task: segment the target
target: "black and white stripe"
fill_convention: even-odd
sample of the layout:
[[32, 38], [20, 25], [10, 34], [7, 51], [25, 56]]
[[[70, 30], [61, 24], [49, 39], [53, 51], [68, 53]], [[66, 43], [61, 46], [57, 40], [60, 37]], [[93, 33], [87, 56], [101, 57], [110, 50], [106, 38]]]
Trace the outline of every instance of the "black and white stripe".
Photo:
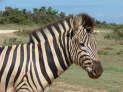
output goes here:
[[[77, 17], [70, 17], [45, 27], [40, 30], [33, 32], [30, 36], [32, 40], [27, 44], [21, 45], [17, 45], [1, 47], [0, 50], [0, 92], [44, 92], [47, 88], [53, 81], [55, 79], [62, 73], [72, 64], [74, 63], [79, 65], [82, 67], [91, 74], [89, 74], [90, 77], [95, 78], [99, 77], [101, 75], [102, 71], [102, 69], [100, 74], [99, 71], [94, 71], [93, 68], [95, 69], [99, 69], [102, 65], [95, 63], [96, 54], [95, 41], [94, 42], [91, 38], [91, 33], [87, 31], [84, 27], [86, 23], [85, 19], [89, 21], [90, 17], [85, 15], [84, 14], [83, 20], [84, 18], [83, 23], [79, 21], [80, 17], [76, 18]], [[86, 40], [82, 37], [87, 36]], [[76, 23], [80, 23], [77, 26]], [[97, 68], [96, 64], [99, 66]], [[95, 64], [95, 66], [91, 66]], [[90, 71], [93, 70], [92, 72]]]
[[[90, 54], [91, 58], [96, 59], [97, 56], [94, 54], [98, 53], [96, 51], [96, 46], [95, 39], [92, 39], [92, 35], [91, 33], [93, 32], [93, 28], [95, 25], [94, 21], [91, 17], [86, 14], [79, 14], [75, 16], [79, 17], [80, 21], [81, 21], [80, 26], [81, 26], [84, 28], [79, 30], [82, 30], [79, 32], [77, 31], [76, 26], [77, 25], [72, 24], [71, 21], [73, 17], [73, 16], [66, 17], [65, 19], [59, 20], [56, 22], [48, 24], [48, 25], [36, 30], [31, 33], [30, 32], [29, 39], [29, 44], [30, 42], [33, 43], [37, 43], [44, 42], [48, 40], [49, 41], [60, 40], [60, 45], [62, 49], [63, 50], [60, 50], [65, 52], [63, 48], [64, 48], [63, 45], [68, 45], [72, 46], [70, 51], [71, 53], [64, 53], [66, 54], [65, 56], [69, 55], [70, 54], [71, 54], [74, 59], [75, 57], [74, 58], [72, 54], [75, 54], [77, 57], [76, 53], [71, 52], [71, 51], [75, 49], [72, 48], [74, 44], [70, 42], [70, 39], [63, 40], [63, 37], [68, 36], [66, 35], [73, 36], [71, 35], [76, 34], [76, 38], [78, 35], [82, 36], [77, 38], [79, 41], [80, 39], [80, 43], [83, 43], [85, 47], [86, 47], [90, 50], [88, 50], [89, 52], [89, 56]], [[69, 57], [67, 61], [71, 61], [71, 58]], [[76, 31], [79, 33], [72, 32], [75, 31]], [[76, 43], [75, 45], [74, 47], [76, 47]], [[59, 46], [54, 47], [56, 48]], [[58, 51], [60, 49], [59, 47]], [[75, 51], [77, 51], [76, 48]], [[72, 27], [74, 27], [75, 25], [75, 28]], [[55, 45], [57, 45], [56, 43]]]
[[[95, 63], [92, 61], [98, 61], [97, 56], [96, 43], [94, 38], [93, 40], [93, 33], [92, 35], [94, 28], [95, 24], [94, 19], [89, 16], [90, 15], [84, 14], [78, 14], [78, 15], [66, 17], [65, 19], [59, 20], [56, 22], [48, 24], [48, 25], [36, 30], [31, 33], [30, 32], [29, 39], [29, 43], [36, 43], [36, 44], [41, 42], [44, 43], [48, 41], [56, 41], [57, 44], [55, 44], [54, 49], [60, 50], [58, 51], [62, 53], [64, 52], [65, 57], [69, 57], [65, 60], [68, 61], [67, 65], [70, 65], [71, 63], [70, 61], [74, 62], [76, 64], [77, 64], [85, 68], [85, 66], [87, 66], [91, 63], [92, 65], [91, 66], [95, 64], [92, 64], [92, 63]], [[66, 48], [68, 50], [65, 50], [65, 46]], [[78, 40], [76, 43], [76, 39]], [[101, 68], [101, 64], [99, 64], [100, 66]], [[102, 71], [102, 67], [101, 69], [100, 71]], [[87, 71], [89, 70], [84, 69]], [[100, 72], [101, 75], [102, 72]], [[77, 61], [75, 62], [73, 61]], [[84, 65], [83, 63], [84, 61]], [[99, 61], [98, 63], [100, 63]], [[61, 48], [58, 48], [59, 47]]]
[[[68, 62], [64, 59], [68, 58], [63, 55], [65, 54], [58, 50], [56, 50], [60, 48], [54, 45], [58, 43], [55, 41], [51, 42], [47, 41], [48, 42], [37, 44], [31, 44], [17, 45], [1, 47], [0, 50], [0, 92], [40, 92], [44, 92], [45, 88], [49, 86], [55, 78], [56, 78], [64, 71], [69, 67]], [[2, 90], [4, 91], [1, 91]]]

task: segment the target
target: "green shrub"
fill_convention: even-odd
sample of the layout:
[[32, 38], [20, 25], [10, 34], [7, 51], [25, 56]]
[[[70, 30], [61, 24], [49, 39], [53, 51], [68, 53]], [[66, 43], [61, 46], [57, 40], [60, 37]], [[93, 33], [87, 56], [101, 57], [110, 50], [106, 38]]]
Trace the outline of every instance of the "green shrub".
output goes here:
[[123, 53], [122, 49], [121, 51], [119, 51], [115, 54], [119, 55], [123, 54]]
[[98, 50], [98, 54], [101, 55], [108, 55], [108, 52], [104, 50]]
[[116, 35], [116, 38], [114, 39], [119, 40], [123, 40], [123, 28], [121, 28], [113, 30], [114, 35]]
[[117, 41], [122, 41], [123, 39], [123, 28], [116, 28], [112, 31], [114, 32], [109, 33], [104, 36], [105, 39], [113, 39]]
[[113, 50], [113, 48], [109, 47], [106, 47], [102, 49], [106, 50]]
[[20, 44], [24, 43], [16, 38], [11, 38], [6, 40], [2, 43], [5, 45], [9, 46], [14, 44], [18, 45], [16, 44]]
[[17, 31], [15, 34], [19, 36], [26, 36], [30, 34], [28, 33], [32, 32], [28, 29], [22, 29], [24, 30]]
[[112, 39], [113, 38], [113, 34], [106, 34], [104, 37], [104, 39]]
[[57, 20], [65, 17], [66, 16], [64, 12], [59, 12], [54, 9], [50, 7], [44, 7], [38, 8], [34, 8], [33, 11], [30, 11], [25, 9], [21, 9], [9, 7], [4, 7], [6, 8], [2, 11], [0, 11], [0, 24], [34, 24], [32, 23], [39, 24], [46, 24]]

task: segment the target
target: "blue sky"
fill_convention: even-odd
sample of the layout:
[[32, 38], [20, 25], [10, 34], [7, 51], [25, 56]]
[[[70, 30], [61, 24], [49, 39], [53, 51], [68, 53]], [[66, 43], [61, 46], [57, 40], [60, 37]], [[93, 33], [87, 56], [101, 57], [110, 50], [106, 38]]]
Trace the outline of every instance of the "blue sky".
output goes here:
[[123, 24], [123, 0], [0, 0], [0, 10], [2, 10], [6, 7], [4, 6], [10, 6], [14, 8], [20, 8], [24, 9], [25, 8], [31, 10], [33, 8], [38, 8], [42, 6], [46, 6], [48, 7], [50, 6], [57, 10], [62, 11], [68, 14], [73, 14], [82, 13], [82, 12], [90, 14], [91, 16], [99, 20], [104, 21], [110, 22], [113, 23], [119, 23]]

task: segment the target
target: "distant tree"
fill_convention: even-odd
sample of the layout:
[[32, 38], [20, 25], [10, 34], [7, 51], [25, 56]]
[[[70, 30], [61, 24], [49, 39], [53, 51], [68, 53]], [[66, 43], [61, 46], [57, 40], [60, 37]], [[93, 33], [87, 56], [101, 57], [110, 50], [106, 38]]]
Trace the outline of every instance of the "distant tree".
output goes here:
[[44, 7], [44, 6], [40, 8], [34, 8], [33, 11], [29, 11], [25, 9], [19, 10], [21, 9], [16, 8], [6, 7], [4, 11], [0, 11], [0, 23], [3, 24], [15, 23], [18, 24], [28, 24], [32, 23], [41, 24], [46, 24], [50, 22], [55, 21], [61, 18], [64, 18], [66, 16], [64, 12], [59, 12], [51, 7]]
[[62, 12], [58, 14], [61, 16], [59, 17], [64, 18], [66, 16], [64, 12]]

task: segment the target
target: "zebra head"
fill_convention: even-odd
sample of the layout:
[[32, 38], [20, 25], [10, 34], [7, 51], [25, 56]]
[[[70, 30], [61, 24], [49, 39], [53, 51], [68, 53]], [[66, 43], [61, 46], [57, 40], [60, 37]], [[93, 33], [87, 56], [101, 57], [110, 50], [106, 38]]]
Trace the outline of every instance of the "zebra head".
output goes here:
[[100, 77], [103, 72], [103, 67], [102, 69], [101, 63], [97, 58], [97, 52], [95, 39], [93, 37], [93, 32], [94, 22], [92, 18], [90, 16], [86, 15], [81, 15], [83, 16], [78, 15], [77, 16], [73, 16], [70, 20], [71, 27], [72, 27], [67, 35], [67, 36], [69, 39], [69, 50], [71, 58], [73, 62], [74, 63], [80, 66], [88, 73], [89, 77], [95, 79]]

